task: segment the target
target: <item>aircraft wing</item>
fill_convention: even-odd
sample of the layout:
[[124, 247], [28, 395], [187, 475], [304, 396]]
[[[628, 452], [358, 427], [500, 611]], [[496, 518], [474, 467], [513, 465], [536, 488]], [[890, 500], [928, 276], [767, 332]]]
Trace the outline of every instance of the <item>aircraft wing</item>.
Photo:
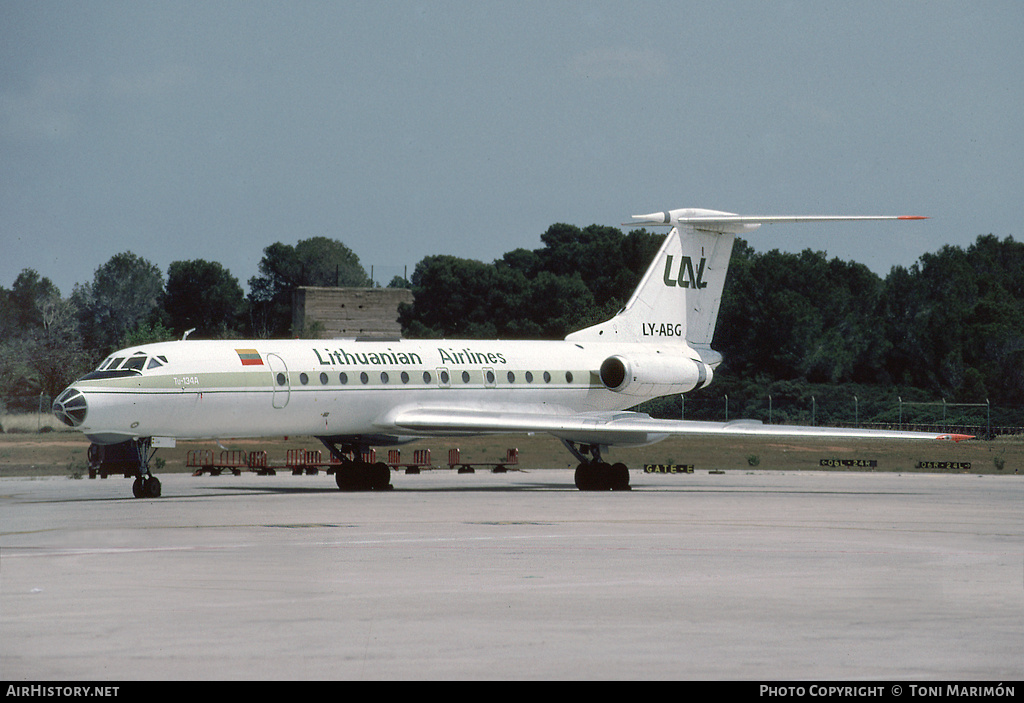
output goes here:
[[958, 441], [972, 437], [967, 435], [919, 432], [765, 424], [759, 421], [739, 420], [721, 423], [713, 422], [656, 419], [642, 413], [620, 412], [571, 414], [518, 412], [505, 412], [498, 410], [475, 410], [463, 408], [412, 408], [397, 412], [390, 420], [396, 428], [425, 434], [480, 434], [544, 432], [572, 442], [613, 446], [640, 446], [657, 442], [672, 436], [734, 435], [739, 436], [900, 439], [909, 440], [942, 439]]

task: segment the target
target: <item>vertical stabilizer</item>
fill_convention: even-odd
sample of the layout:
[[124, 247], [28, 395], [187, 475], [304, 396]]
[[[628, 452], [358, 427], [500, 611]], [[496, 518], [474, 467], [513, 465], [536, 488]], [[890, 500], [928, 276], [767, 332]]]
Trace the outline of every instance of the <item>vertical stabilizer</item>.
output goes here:
[[[678, 223], [672, 229], [626, 306], [612, 319], [569, 335], [568, 340], [676, 343], [707, 347], [713, 336], [735, 235], [731, 232], [716, 232]], [[670, 224], [686, 213], [710, 213], [714, 211], [678, 210], [644, 218], [664, 217], [663, 221], [651, 224]]]

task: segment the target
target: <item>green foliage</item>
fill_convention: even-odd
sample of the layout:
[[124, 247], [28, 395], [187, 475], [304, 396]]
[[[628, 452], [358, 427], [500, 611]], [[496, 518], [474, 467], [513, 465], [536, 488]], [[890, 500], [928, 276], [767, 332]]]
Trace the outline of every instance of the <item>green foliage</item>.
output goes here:
[[744, 374], [763, 373], [778, 379], [803, 379], [813, 382], [856, 382], [870, 379], [876, 370], [881, 335], [873, 318], [883, 282], [863, 265], [827, 259], [824, 253], [806, 250], [798, 254], [783, 253], [776, 250], [758, 254], [741, 241], [736, 246], [726, 285], [714, 346], [723, 353], [732, 371]]
[[966, 402], [981, 402], [987, 398], [997, 403], [1024, 403], [1024, 245], [1009, 237], [1001, 241], [990, 235], [980, 237], [966, 250], [946, 245], [936, 254], [925, 254], [909, 269], [895, 268], [886, 280], [881, 317], [890, 350], [885, 361], [886, 376], [893, 381], [932, 389], [946, 397]]
[[72, 300], [61, 298], [59, 291], [49, 279], [40, 277], [38, 273], [26, 268], [19, 275], [11, 291], [0, 290], [0, 327], [4, 328], [0, 340], [0, 395], [54, 395], [74, 379], [87, 363], [77, 324], [77, 307]]
[[179, 338], [174, 331], [167, 329], [159, 319], [151, 322], [147, 321], [141, 322], [136, 328], [132, 330], [126, 335], [125, 346], [138, 346], [146, 344], [169, 341]]
[[523, 339], [558, 339], [575, 330], [607, 319], [621, 307], [638, 283], [663, 238], [640, 230], [624, 236], [619, 230], [595, 225], [584, 229], [556, 223], [541, 238], [546, 247], [535, 250], [515, 249], [491, 264], [448, 256], [429, 256], [417, 265], [412, 277], [414, 304], [402, 308], [400, 316], [405, 336], [425, 338], [453, 337]]
[[10, 291], [0, 290], [0, 336], [8, 338], [23, 331], [40, 329], [44, 324], [41, 312], [45, 301], [60, 298], [60, 292], [48, 278], [42, 277], [34, 269], [24, 269], [17, 277]]
[[236, 278], [218, 263], [201, 260], [175, 261], [169, 266], [164, 309], [175, 335], [179, 337], [192, 328], [196, 331], [189, 337], [196, 338], [222, 338], [232, 335], [243, 321], [246, 309], [243, 291]]
[[159, 313], [164, 290], [163, 276], [158, 267], [129, 251], [116, 255], [96, 270], [92, 283], [77, 287], [72, 297], [80, 312], [80, 332], [87, 347], [102, 351], [101, 357], [110, 351], [124, 346], [128, 333], [144, 321]]
[[341, 242], [323, 236], [299, 241], [294, 247], [278, 242], [266, 247], [259, 265], [259, 274], [249, 279], [250, 292], [249, 297], [252, 330], [257, 337], [272, 337], [289, 336], [291, 323], [291, 294], [297, 287], [372, 287], [373, 283], [360, 263], [357, 255]]

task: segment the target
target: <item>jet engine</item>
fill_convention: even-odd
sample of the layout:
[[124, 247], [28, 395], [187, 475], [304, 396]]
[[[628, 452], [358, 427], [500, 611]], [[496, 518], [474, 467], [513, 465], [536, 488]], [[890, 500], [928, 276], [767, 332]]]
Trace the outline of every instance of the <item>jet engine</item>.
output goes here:
[[605, 359], [600, 368], [599, 374], [602, 384], [611, 391], [638, 396], [656, 396], [683, 393], [700, 388], [711, 382], [713, 375], [712, 367], [700, 360], [674, 354], [649, 353], [640, 355], [613, 355]]

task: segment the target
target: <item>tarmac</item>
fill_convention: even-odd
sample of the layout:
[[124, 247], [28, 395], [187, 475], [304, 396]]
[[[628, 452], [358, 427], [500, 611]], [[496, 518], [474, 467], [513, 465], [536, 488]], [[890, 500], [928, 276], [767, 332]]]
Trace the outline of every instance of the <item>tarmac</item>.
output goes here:
[[341, 493], [330, 476], [200, 476], [164, 474], [162, 498], [132, 499], [130, 479], [0, 478], [0, 678], [6, 681], [271, 680], [864, 680], [1019, 681], [1024, 673], [1024, 478], [986, 475], [736, 471], [665, 475], [631, 471], [632, 491], [585, 493], [575, 490], [571, 470], [500, 473], [393, 473], [391, 492]]

